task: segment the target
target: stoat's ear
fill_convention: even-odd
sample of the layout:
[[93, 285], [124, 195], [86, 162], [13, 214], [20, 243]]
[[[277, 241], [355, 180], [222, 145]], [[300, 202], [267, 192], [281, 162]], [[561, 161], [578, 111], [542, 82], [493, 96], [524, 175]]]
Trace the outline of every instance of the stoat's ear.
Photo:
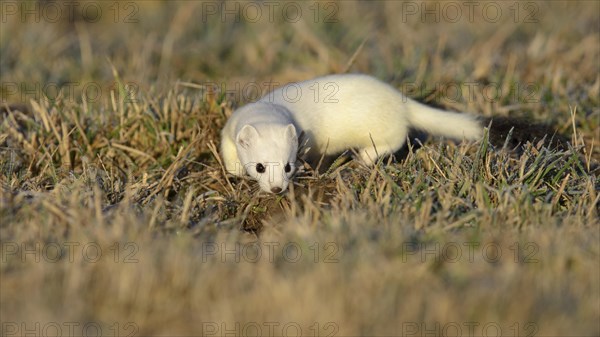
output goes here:
[[285, 139], [289, 139], [292, 143], [298, 143], [298, 139], [297, 135], [296, 130], [293, 124], [288, 124], [285, 130]]
[[252, 145], [258, 137], [258, 131], [251, 125], [246, 125], [242, 127], [242, 128], [239, 132], [236, 138], [236, 142], [242, 147], [246, 149], [250, 148], [251, 143]]

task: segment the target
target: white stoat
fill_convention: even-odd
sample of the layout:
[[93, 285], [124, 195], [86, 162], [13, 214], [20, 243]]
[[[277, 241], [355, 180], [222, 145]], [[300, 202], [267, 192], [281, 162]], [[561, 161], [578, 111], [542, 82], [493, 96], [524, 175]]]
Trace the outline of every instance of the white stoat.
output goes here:
[[477, 140], [483, 136], [483, 126], [474, 116], [449, 112], [429, 107], [407, 98], [393, 87], [370, 76], [358, 74], [342, 74], [321, 77], [301, 82], [288, 84], [271, 92], [256, 102], [248, 104], [236, 110], [221, 131], [221, 152], [226, 170], [230, 173], [239, 176], [246, 174], [258, 181], [261, 189], [267, 192], [278, 193], [286, 190], [295, 165], [298, 148], [298, 135], [305, 134], [310, 156], [333, 155], [348, 149], [356, 149], [361, 159], [368, 164], [373, 164], [380, 156], [392, 154], [403, 146], [410, 128], [420, 129], [434, 135], [439, 135], [457, 139]]

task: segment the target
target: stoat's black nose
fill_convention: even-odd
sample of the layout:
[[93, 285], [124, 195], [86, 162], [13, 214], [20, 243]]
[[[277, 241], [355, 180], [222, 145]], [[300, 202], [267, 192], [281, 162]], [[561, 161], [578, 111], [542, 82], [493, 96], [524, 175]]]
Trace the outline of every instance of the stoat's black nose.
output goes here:
[[283, 190], [279, 187], [272, 187], [271, 190], [271, 192], [276, 194], [281, 192]]

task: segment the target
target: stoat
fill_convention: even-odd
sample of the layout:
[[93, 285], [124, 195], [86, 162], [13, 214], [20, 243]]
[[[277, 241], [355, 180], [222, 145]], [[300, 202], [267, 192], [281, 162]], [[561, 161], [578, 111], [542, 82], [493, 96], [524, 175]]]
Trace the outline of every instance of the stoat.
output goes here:
[[[299, 143], [298, 136], [304, 133], [309, 158], [336, 154], [349, 149], [356, 149], [361, 161], [372, 165], [379, 157], [395, 153], [404, 145], [409, 129], [419, 129], [433, 135], [443, 136], [459, 140], [477, 140], [483, 137], [484, 125], [473, 115], [449, 112], [424, 105], [408, 98], [391, 86], [370, 76], [358, 74], [341, 74], [321, 77], [301, 82], [288, 84], [269, 93], [256, 102], [245, 105], [234, 112], [221, 132], [221, 153], [227, 172], [237, 176], [248, 175], [257, 181], [263, 191], [279, 194], [287, 189], [291, 177], [294, 172]], [[319, 89], [328, 91], [328, 95], [317, 95]]]

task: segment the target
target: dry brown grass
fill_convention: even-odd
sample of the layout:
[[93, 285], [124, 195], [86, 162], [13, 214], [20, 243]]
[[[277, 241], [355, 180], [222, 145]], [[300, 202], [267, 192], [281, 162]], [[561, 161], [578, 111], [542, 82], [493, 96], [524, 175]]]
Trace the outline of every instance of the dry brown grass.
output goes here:
[[[177, 3], [141, 2], [121, 8], [116, 24], [109, 3], [99, 3], [104, 10], [97, 23], [86, 23], [85, 15], [51, 22], [23, 22], [18, 15], [7, 15], [0, 31], [2, 103], [0, 134], [0, 218], [1, 255], [0, 310], [2, 336], [24, 335], [29, 330], [52, 335], [58, 325], [62, 335], [94, 335], [99, 326], [103, 335], [257, 335], [295, 335], [298, 326], [303, 335], [491, 335], [560, 336], [592, 336], [600, 334], [600, 255], [598, 167], [599, 159], [599, 5], [595, 2], [522, 2], [517, 21], [512, 3], [499, 3], [504, 13], [496, 24], [477, 14], [472, 22], [464, 18], [456, 22], [400, 15], [421, 2], [339, 3], [319, 2], [320, 15], [315, 23], [309, 2], [301, 4], [304, 13], [296, 24], [282, 19], [234, 22], [206, 13], [215, 2], [181, 2]], [[486, 116], [523, 116], [552, 125], [571, 140], [566, 149], [548, 149], [543, 142], [528, 143], [517, 153], [488, 146], [487, 140], [461, 145], [433, 138], [398, 162], [368, 169], [353, 161], [335, 163], [325, 174], [302, 173], [286, 197], [261, 195], [251, 181], [227, 179], [218, 160], [219, 131], [232, 109], [256, 96], [212, 91], [209, 81], [229, 89], [270, 80], [282, 83], [343, 71], [370, 73], [396, 86], [408, 94], [451, 109], [470, 111]], [[84, 87], [97, 84], [101, 95], [94, 101]], [[534, 8], [536, 23], [525, 22], [525, 10]], [[122, 22], [133, 7], [138, 23]], [[329, 10], [335, 10], [335, 22], [324, 22]], [[489, 88], [500, 88], [501, 94], [490, 95]]]

